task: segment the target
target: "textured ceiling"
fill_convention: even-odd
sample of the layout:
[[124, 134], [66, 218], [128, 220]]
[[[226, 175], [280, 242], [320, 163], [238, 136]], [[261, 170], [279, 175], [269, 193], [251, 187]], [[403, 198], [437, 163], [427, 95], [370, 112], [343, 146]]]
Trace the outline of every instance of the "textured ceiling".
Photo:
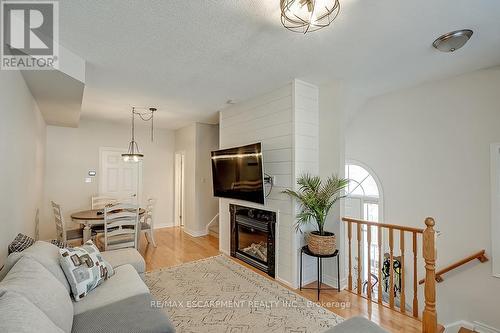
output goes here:
[[[225, 107], [228, 99], [240, 101], [280, 86], [296, 77], [318, 85], [335, 80], [343, 80], [365, 94], [374, 95], [400, 87], [500, 64], [500, 1], [484, 0], [453, 0], [413, 1], [391, 0], [341, 0], [341, 13], [333, 25], [317, 32], [305, 35], [289, 32], [281, 26], [279, 15], [279, 0], [76, 0], [62, 0], [60, 4], [60, 36], [61, 44], [87, 60], [87, 74], [81, 117], [129, 121], [130, 105], [154, 105], [159, 107], [157, 126], [176, 129], [193, 121], [214, 121], [216, 111]], [[463, 28], [474, 29], [474, 36], [464, 48], [452, 54], [439, 53], [431, 47], [432, 41], [440, 34]]]

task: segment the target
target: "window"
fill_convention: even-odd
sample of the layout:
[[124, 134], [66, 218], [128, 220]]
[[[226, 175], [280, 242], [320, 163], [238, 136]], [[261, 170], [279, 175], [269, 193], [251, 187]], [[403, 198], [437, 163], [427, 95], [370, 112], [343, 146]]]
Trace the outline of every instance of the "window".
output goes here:
[[[383, 220], [382, 216], [383, 210], [381, 192], [381, 188], [377, 179], [373, 172], [369, 171], [367, 167], [358, 162], [348, 162], [345, 167], [345, 178], [350, 180], [347, 189], [348, 194], [345, 200], [344, 214], [349, 217], [376, 222]], [[377, 275], [378, 271], [378, 229], [372, 228], [371, 241], [371, 273]], [[368, 272], [366, 271], [368, 256], [368, 247], [365, 241], [367, 233], [367, 229], [365, 225], [362, 229], [363, 246], [361, 255], [363, 259], [363, 281], [368, 280]]]

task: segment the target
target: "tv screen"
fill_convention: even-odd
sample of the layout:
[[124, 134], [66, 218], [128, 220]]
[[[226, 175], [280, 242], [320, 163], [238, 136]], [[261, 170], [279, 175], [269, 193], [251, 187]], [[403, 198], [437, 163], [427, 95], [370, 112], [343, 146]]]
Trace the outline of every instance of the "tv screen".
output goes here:
[[249, 145], [211, 152], [214, 196], [219, 197], [237, 199], [264, 204], [263, 168], [261, 143], [258, 143]]

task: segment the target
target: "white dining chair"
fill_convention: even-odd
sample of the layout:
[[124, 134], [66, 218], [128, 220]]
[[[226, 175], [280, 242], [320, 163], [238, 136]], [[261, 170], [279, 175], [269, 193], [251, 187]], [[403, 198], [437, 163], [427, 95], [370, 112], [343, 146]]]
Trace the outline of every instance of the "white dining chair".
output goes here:
[[140, 234], [144, 233], [149, 245], [152, 243], [154, 247], [157, 247], [154, 237], [154, 216], [156, 201], [158, 201], [154, 198], [148, 198], [147, 202], [144, 215], [141, 219], [140, 228]]
[[94, 210], [104, 209], [106, 205], [113, 205], [117, 203], [118, 201], [116, 198], [107, 196], [92, 196], [91, 199], [91, 209]]
[[75, 240], [83, 240], [83, 229], [67, 229], [62, 212], [60, 205], [52, 201], [51, 200], [56, 227], [57, 239], [62, 242], [65, 242]]
[[38, 241], [39, 239], [39, 210], [37, 207], [35, 215], [35, 228], [34, 237], [35, 241]]
[[137, 248], [138, 229], [139, 219], [139, 207], [136, 205], [126, 203], [123, 203], [104, 208], [104, 233], [97, 236], [103, 245], [105, 251], [123, 248]]

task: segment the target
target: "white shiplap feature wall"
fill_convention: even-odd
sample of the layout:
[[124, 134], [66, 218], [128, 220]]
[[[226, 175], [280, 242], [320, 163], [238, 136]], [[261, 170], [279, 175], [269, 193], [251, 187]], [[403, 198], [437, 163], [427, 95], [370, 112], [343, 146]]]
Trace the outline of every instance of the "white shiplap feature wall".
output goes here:
[[266, 200], [265, 206], [236, 200], [220, 199], [219, 206], [220, 219], [219, 242], [221, 251], [229, 255], [230, 250], [230, 235], [229, 204], [234, 203], [271, 210], [278, 212], [276, 263], [276, 275], [277, 279], [295, 287], [298, 282], [298, 268], [299, 248], [301, 235], [297, 235], [294, 228], [295, 218], [295, 203], [287, 196], [281, 193], [286, 188], [295, 186], [295, 176], [304, 171], [318, 173], [318, 91], [316, 87], [298, 80], [294, 81], [281, 88], [233, 106], [220, 112], [220, 149], [260, 142], [262, 142], [264, 166], [264, 172], [274, 177], [275, 183], [272, 192]]
[[[294, 84], [294, 141], [294, 179], [305, 173], [316, 175], [319, 173], [319, 89], [315, 86], [295, 79]], [[303, 284], [317, 280], [317, 270], [316, 259], [303, 255]], [[296, 280], [293, 285], [298, 285], [300, 247], [305, 245], [304, 235], [295, 233], [297, 247], [297, 254], [295, 264]], [[301, 231], [310, 231], [312, 227], [308, 226]], [[295, 181], [294, 186], [297, 191], [298, 187]], [[295, 232], [294, 227], [291, 232]]]

